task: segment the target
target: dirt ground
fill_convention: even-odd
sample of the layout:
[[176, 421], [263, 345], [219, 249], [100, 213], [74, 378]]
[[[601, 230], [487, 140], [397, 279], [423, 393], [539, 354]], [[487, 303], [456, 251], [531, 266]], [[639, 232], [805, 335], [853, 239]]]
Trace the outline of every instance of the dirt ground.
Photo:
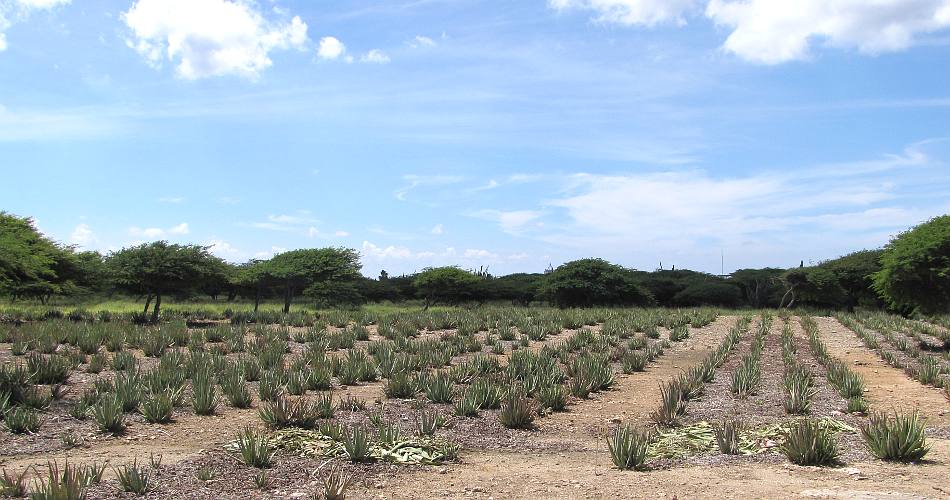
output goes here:
[[[706, 454], [679, 461], [657, 463], [645, 471], [619, 471], [612, 466], [605, 442], [606, 431], [621, 422], [652, 426], [650, 415], [660, 402], [659, 385], [700, 362], [719, 345], [738, 317], [724, 315], [702, 329], [691, 328], [688, 340], [674, 344], [643, 372], [617, 375], [613, 388], [573, 403], [567, 411], [537, 419], [534, 430], [505, 430], [490, 413], [485, 418], [463, 419], [450, 431], [463, 448], [459, 462], [436, 466], [347, 466], [357, 480], [349, 487], [348, 498], [806, 498], [897, 499], [950, 497], [950, 403], [939, 390], [921, 385], [865, 348], [856, 335], [832, 318], [816, 317], [821, 336], [830, 353], [852, 366], [866, 381], [866, 398], [873, 410], [918, 409], [927, 420], [931, 451], [925, 463], [908, 465], [883, 462], [865, 453], [843, 453], [844, 462], [835, 467], [804, 467], [792, 465], [777, 452], [751, 457], [728, 457], [717, 454]], [[148, 425], [134, 417], [123, 437], [105, 439], [91, 428], [72, 429], [84, 439], [83, 447], [39, 453], [26, 449], [0, 454], [0, 467], [15, 470], [68, 458], [71, 463], [103, 462], [114, 466], [148, 458], [151, 453], [161, 453], [163, 466], [154, 473], [156, 488], [144, 498], [206, 498], [214, 500], [260, 498], [307, 498], [320, 489], [328, 461], [282, 456], [268, 473], [272, 484], [262, 491], [251, 484], [257, 469], [246, 467], [221, 448], [243, 425], [260, 425], [256, 409], [240, 410], [221, 405], [217, 416], [199, 417], [184, 410], [169, 426]], [[688, 421], [723, 414], [745, 406], [778, 404], [772, 396], [735, 403], [725, 381], [749, 341], [749, 333], [708, 388], [718, 393], [697, 401]], [[764, 351], [768, 391], [774, 391], [782, 364], [777, 338], [771, 338]], [[382, 397], [382, 384], [377, 382], [346, 388], [335, 395], [355, 395], [370, 404]], [[90, 489], [89, 498], [134, 498], [105, 483]], [[410, 413], [410, 403], [388, 400], [387, 413], [397, 419]], [[821, 414], [834, 414], [834, 393], [823, 386]], [[800, 353], [809, 350], [796, 318], [790, 318]], [[204, 482], [195, 478], [199, 469], [213, 471], [213, 478]], [[761, 408], [763, 414], [781, 416], [782, 408]], [[569, 331], [552, 337], [547, 342], [563, 341], [573, 333]], [[780, 333], [781, 321], [776, 317], [772, 335]], [[808, 360], [817, 375], [824, 374], [820, 366]], [[862, 418], [843, 415], [845, 421]]]
[[353, 490], [353, 498], [418, 498], [422, 486], [430, 496], [449, 498], [817, 498], [890, 499], [950, 498], [950, 439], [950, 404], [939, 390], [923, 386], [880, 360], [877, 354], [864, 348], [855, 334], [832, 318], [817, 318], [822, 338], [832, 354], [851, 364], [867, 381], [867, 399], [873, 409], [919, 409], [930, 427], [931, 452], [923, 464], [896, 464], [868, 458], [834, 467], [806, 467], [739, 458], [732, 463], [703, 465], [685, 464], [669, 468], [639, 472], [620, 471], [613, 468], [603, 438], [590, 433], [615, 417], [649, 426], [649, 412], [659, 404], [658, 384], [702, 359], [703, 353], [716, 345], [735, 318], [721, 317], [712, 325], [693, 335], [684, 345], [669, 352], [662, 361], [643, 372], [618, 380], [617, 390], [602, 394], [598, 399], [578, 405], [572, 412], [551, 418], [541, 429], [553, 431], [542, 439], [554, 441], [567, 440], [573, 444], [559, 452], [471, 451], [464, 454], [462, 463], [435, 469], [422, 469]]

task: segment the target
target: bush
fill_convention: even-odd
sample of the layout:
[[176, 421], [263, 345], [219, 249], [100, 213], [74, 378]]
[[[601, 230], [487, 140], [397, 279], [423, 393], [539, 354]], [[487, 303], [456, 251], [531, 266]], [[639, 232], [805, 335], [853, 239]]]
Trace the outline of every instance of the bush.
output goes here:
[[166, 392], [149, 395], [142, 404], [140, 411], [147, 422], [152, 423], [167, 423], [171, 421], [174, 407], [175, 396]]
[[61, 471], [56, 462], [48, 462], [48, 472], [46, 481], [38, 480], [35, 484], [31, 497], [35, 500], [81, 500], [86, 498], [86, 487], [92, 482], [85, 471], [77, 467], [71, 467], [67, 462]]
[[624, 425], [617, 428], [607, 440], [607, 445], [614, 465], [622, 470], [641, 470], [646, 461], [647, 449], [652, 438], [652, 433], [646, 430], [634, 428], [628, 425]]
[[237, 444], [243, 460], [246, 464], [261, 469], [269, 467], [272, 461], [273, 451], [268, 444], [264, 435], [255, 431], [250, 428], [246, 428], [237, 435]]
[[890, 416], [886, 413], [876, 413], [871, 415], [867, 424], [862, 427], [862, 434], [871, 453], [881, 459], [905, 462], [919, 461], [930, 451], [926, 441], [923, 424], [917, 412], [909, 415], [897, 414]]
[[23, 407], [16, 407], [7, 411], [4, 416], [4, 424], [10, 432], [15, 434], [34, 433], [38, 431], [41, 425], [39, 417], [36, 411], [32, 409]]
[[150, 476], [148, 471], [144, 468], [138, 467], [137, 460], [131, 465], [125, 465], [120, 468], [115, 469], [116, 475], [122, 489], [126, 492], [131, 492], [141, 496], [150, 490]]
[[111, 397], [102, 397], [99, 401], [93, 408], [93, 415], [98, 427], [101, 432], [108, 432], [116, 434], [120, 433], [125, 429], [124, 418], [124, 414], [122, 410], [122, 404], [117, 396], [111, 394]]
[[541, 295], [559, 307], [587, 307], [599, 305], [648, 305], [654, 302], [649, 292], [637, 281], [635, 272], [601, 259], [582, 259], [563, 264], [544, 277], [541, 288]]
[[942, 215], [896, 236], [885, 248], [880, 260], [882, 268], [873, 275], [873, 287], [894, 309], [910, 310], [917, 309], [926, 315], [950, 311], [950, 215]]
[[510, 428], [526, 428], [530, 426], [534, 419], [537, 412], [537, 408], [533, 400], [526, 395], [521, 386], [510, 389], [501, 406], [501, 411], [499, 414], [499, 419], [504, 426]]
[[370, 444], [369, 435], [365, 427], [361, 426], [352, 426], [344, 431], [342, 438], [342, 443], [349, 459], [353, 462], [361, 462], [367, 460], [370, 456]]
[[735, 455], [739, 453], [740, 435], [744, 427], [742, 421], [735, 419], [730, 419], [713, 426], [713, 429], [717, 445], [720, 451], [725, 454]]
[[837, 442], [833, 433], [828, 427], [821, 425], [820, 421], [806, 418], [795, 424], [790, 430], [782, 447], [782, 451], [791, 462], [800, 465], [827, 465], [836, 461], [839, 453]]

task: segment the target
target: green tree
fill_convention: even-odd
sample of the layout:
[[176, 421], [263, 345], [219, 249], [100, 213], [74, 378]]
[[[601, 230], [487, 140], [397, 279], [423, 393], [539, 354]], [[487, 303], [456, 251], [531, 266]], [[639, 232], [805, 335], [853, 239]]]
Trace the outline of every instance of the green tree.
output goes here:
[[117, 286], [133, 293], [147, 295], [145, 307], [143, 314], [147, 314], [151, 297], [155, 298], [151, 321], [155, 324], [159, 319], [162, 296], [170, 294], [181, 294], [198, 290], [212, 280], [219, 279], [222, 268], [220, 259], [211, 255], [207, 247], [195, 245], [185, 245], [171, 244], [165, 241], [159, 241], [122, 249], [111, 254], [106, 261], [106, 265], [112, 274]]
[[284, 292], [284, 312], [289, 313], [293, 297], [300, 293], [322, 299], [331, 294], [334, 286], [347, 293], [351, 290], [350, 286], [359, 280], [361, 265], [359, 261], [359, 255], [355, 250], [343, 248], [322, 248], [320, 249], [303, 249], [286, 252], [274, 256], [266, 265], [266, 272], [282, 285]]
[[476, 293], [481, 280], [470, 272], [453, 266], [446, 267], [428, 268], [417, 274], [412, 281], [417, 294], [425, 300], [426, 310], [431, 305], [438, 302], [454, 304], [475, 298]]
[[32, 219], [0, 212], [0, 294], [11, 295], [14, 299], [22, 297], [39, 297], [45, 301], [51, 295], [70, 290], [73, 285], [64, 275], [71, 272], [73, 264], [71, 249], [57, 244], [37, 231]]
[[925, 314], [943, 313], [950, 311], [950, 215], [942, 215], [902, 233], [890, 241], [880, 257], [881, 269], [873, 274], [873, 287], [884, 300], [893, 308], [906, 311], [917, 310]]
[[876, 295], [873, 289], [873, 274], [881, 270], [880, 260], [882, 250], [863, 250], [821, 263], [819, 267], [831, 272], [834, 276], [844, 300], [844, 304], [849, 312], [853, 312], [854, 308], [861, 303], [872, 305], [876, 299]]
[[744, 301], [747, 305], [754, 308], [777, 307], [783, 291], [780, 281], [781, 276], [786, 271], [776, 268], [763, 268], [761, 269], [743, 269], [733, 272], [730, 276], [729, 280], [738, 286]]
[[565, 263], [546, 275], [540, 291], [551, 302], [559, 307], [584, 307], [610, 305], [615, 306], [646, 305], [653, 303], [653, 299], [649, 292], [637, 282], [635, 271], [613, 264], [601, 259], [584, 259]]

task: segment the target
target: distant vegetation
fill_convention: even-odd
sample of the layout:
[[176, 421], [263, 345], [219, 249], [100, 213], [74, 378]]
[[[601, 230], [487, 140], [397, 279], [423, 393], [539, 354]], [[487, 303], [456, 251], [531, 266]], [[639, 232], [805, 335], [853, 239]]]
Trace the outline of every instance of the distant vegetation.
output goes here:
[[255, 312], [262, 301], [281, 300], [284, 312], [289, 312], [295, 299], [326, 306], [355, 305], [368, 302], [421, 300], [424, 305], [499, 302], [523, 305], [539, 303], [565, 307], [652, 305], [667, 307], [711, 306], [760, 308], [805, 306], [852, 310], [856, 307], [889, 309], [906, 314], [916, 312], [936, 314], [950, 311], [950, 216], [940, 216], [899, 235], [881, 250], [863, 250], [815, 265], [790, 268], [740, 269], [725, 277], [687, 270], [636, 271], [598, 259], [578, 259], [542, 273], [493, 276], [484, 271], [470, 271], [455, 267], [430, 268], [413, 275], [389, 276], [384, 270], [375, 280], [361, 276], [358, 252], [344, 248], [301, 249], [282, 253], [270, 259], [231, 264], [210, 254], [206, 246], [173, 244], [161, 241], [133, 246], [106, 255], [82, 251], [54, 242], [37, 231], [31, 219], [0, 212], [0, 294], [14, 301], [37, 300], [45, 304], [55, 297], [79, 301], [94, 298], [128, 296], [145, 302], [141, 320], [158, 320], [163, 299], [187, 300], [205, 297], [223, 301], [252, 300]]

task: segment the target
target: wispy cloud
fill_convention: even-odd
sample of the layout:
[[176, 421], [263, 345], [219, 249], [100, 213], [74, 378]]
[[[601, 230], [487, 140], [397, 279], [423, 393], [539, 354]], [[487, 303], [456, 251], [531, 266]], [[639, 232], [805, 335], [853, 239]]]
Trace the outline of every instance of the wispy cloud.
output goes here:
[[445, 186], [458, 183], [463, 181], [464, 177], [460, 176], [446, 175], [416, 175], [412, 174], [403, 176], [403, 180], [408, 183], [401, 187], [394, 192], [394, 196], [401, 201], [406, 201], [411, 191], [421, 187], [432, 187]]

